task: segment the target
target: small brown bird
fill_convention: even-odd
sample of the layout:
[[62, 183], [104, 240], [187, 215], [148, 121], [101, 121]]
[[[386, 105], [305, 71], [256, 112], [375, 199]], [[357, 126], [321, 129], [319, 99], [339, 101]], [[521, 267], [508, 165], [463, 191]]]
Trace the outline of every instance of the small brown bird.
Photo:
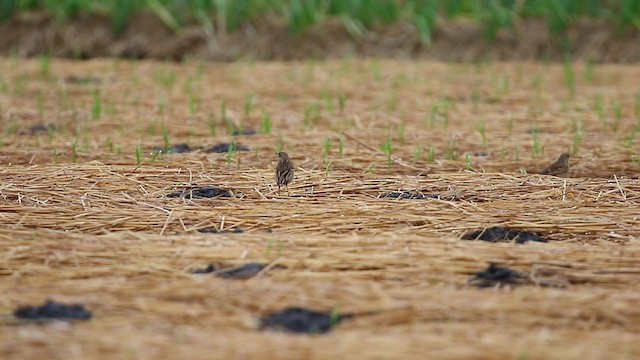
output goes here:
[[280, 191], [281, 186], [285, 186], [288, 193], [288, 184], [293, 180], [294, 176], [294, 166], [289, 157], [288, 153], [284, 152], [279, 152], [275, 154], [277, 154], [279, 159], [278, 163], [276, 167], [275, 178], [276, 176], [276, 182], [278, 186], [278, 191]]
[[565, 152], [561, 154], [557, 160], [552, 164], [543, 170], [541, 174], [557, 176], [558, 177], [567, 177], [569, 172], [569, 164], [570, 154]]

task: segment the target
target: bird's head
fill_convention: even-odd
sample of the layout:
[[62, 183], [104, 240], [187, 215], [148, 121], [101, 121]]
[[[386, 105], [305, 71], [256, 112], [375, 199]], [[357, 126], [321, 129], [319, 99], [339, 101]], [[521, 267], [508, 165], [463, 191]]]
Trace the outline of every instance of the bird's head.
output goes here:
[[288, 153], [284, 152], [278, 152], [276, 153], [279, 159], [287, 159], [289, 158]]
[[562, 162], [567, 162], [569, 160], [570, 156], [571, 155], [567, 152], [561, 154], [558, 160]]

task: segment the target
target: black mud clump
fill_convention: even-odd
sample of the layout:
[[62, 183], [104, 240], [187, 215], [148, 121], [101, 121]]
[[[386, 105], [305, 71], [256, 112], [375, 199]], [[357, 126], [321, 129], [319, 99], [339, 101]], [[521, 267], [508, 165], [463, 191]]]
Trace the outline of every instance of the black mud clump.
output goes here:
[[425, 195], [419, 192], [411, 191], [393, 191], [391, 192], [384, 193], [378, 196], [378, 198], [389, 198], [412, 199], [417, 199], [422, 200], [432, 198], [438, 198], [438, 196], [431, 194]]
[[488, 242], [514, 242], [518, 244], [523, 244], [529, 241], [542, 242], [548, 242], [540, 233], [523, 230], [506, 228], [502, 227], [492, 227], [481, 230], [467, 232], [462, 237], [463, 240], [480, 240]]
[[31, 126], [25, 131], [24, 130], [19, 132], [20, 135], [33, 135], [33, 136], [49, 134], [49, 133], [54, 131], [57, 129], [56, 125], [52, 124], [36, 124]]
[[239, 266], [235, 266], [224, 268], [215, 272], [216, 276], [227, 279], [247, 279], [255, 276], [264, 269], [265, 265], [260, 263], [251, 262]]
[[351, 314], [344, 314], [340, 315], [329, 312], [321, 312], [298, 307], [289, 307], [281, 311], [272, 313], [262, 317], [260, 320], [260, 330], [271, 330], [295, 333], [316, 334], [324, 334], [330, 331], [343, 320], [351, 318], [355, 315]]
[[248, 136], [257, 134], [257, 131], [254, 129], [245, 129], [243, 130], [234, 130], [232, 133], [233, 136], [246, 135]]
[[103, 83], [103, 79], [95, 76], [87, 75], [69, 75], [64, 78], [64, 82], [68, 84], [83, 85], [93, 84], [96, 85]]
[[78, 304], [74, 304], [68, 305], [51, 300], [47, 300], [42, 306], [25, 306], [17, 308], [14, 312], [14, 316], [17, 318], [30, 320], [69, 319], [75, 319], [86, 320], [92, 318], [92, 313], [85, 308], [84, 305]]
[[209, 264], [207, 267], [201, 268], [197, 268], [191, 271], [191, 273], [196, 274], [206, 274], [214, 272], [219, 269], [213, 264]]
[[197, 150], [197, 148], [191, 148], [188, 144], [184, 143], [180, 143], [169, 147], [160, 148], [156, 148], [156, 151], [163, 154], [169, 154], [186, 153], [191, 152]]
[[488, 287], [492, 287], [497, 285], [514, 284], [523, 284], [528, 282], [528, 278], [526, 275], [507, 267], [501, 267], [491, 262], [490, 265], [484, 270], [477, 272], [469, 281], [469, 283], [481, 288]]
[[182, 197], [190, 199], [203, 198], [226, 197], [231, 197], [231, 192], [228, 190], [218, 188], [211, 186], [203, 186], [199, 187], [191, 187], [181, 190], [172, 192], [166, 195], [166, 196], [171, 198]]
[[220, 231], [214, 227], [210, 227], [208, 228], [202, 228], [197, 230], [198, 232], [203, 233], [212, 233], [216, 234], [229, 233], [243, 233], [245, 232], [242, 228], [238, 227], [233, 228], [232, 230], [228, 230]]
[[209, 147], [211, 148], [204, 149], [204, 152], [209, 153], [226, 153], [230, 151], [248, 151], [250, 150], [249, 146], [239, 143], [220, 143]]

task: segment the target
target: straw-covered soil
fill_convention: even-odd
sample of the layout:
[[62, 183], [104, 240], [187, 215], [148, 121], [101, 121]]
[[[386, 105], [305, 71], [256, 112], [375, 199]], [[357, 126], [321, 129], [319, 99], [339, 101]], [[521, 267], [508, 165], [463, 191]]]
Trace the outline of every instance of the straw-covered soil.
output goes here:
[[[640, 66], [522, 63], [466, 64], [376, 60], [291, 63], [178, 64], [103, 60], [86, 62], [2, 59], [0, 63], [0, 140], [0, 359], [184, 358], [223, 359], [324, 358], [633, 359], [640, 356], [640, 271], [638, 149], [635, 133], [639, 108]], [[258, 330], [259, 317], [292, 306], [357, 315], [340, 323], [329, 334], [303, 335]], [[34, 324], [13, 319], [12, 311], [22, 305], [39, 305], [47, 299], [85, 305], [94, 315], [87, 321]], [[539, 232], [548, 242], [501, 243], [461, 240], [466, 231], [501, 226]], [[517, 270], [525, 276], [516, 283], [479, 288], [468, 280], [491, 263]], [[191, 273], [196, 267], [241, 265], [251, 261], [267, 265], [256, 277], [240, 280]], [[296, 176], [288, 191], [278, 192], [273, 175], [279, 143], [296, 164]], [[573, 153], [568, 179], [535, 174], [567, 150]], [[189, 198], [195, 186], [212, 186], [229, 191], [229, 197]], [[206, 148], [235, 140], [251, 150], [208, 154]], [[196, 151], [157, 155], [157, 149], [184, 142]], [[426, 199], [381, 197], [393, 191], [410, 191]], [[258, 133], [231, 137], [229, 127]], [[223, 233], [200, 233], [208, 227]], [[224, 232], [241, 227], [243, 233]], [[186, 197], [167, 196], [182, 191]]]

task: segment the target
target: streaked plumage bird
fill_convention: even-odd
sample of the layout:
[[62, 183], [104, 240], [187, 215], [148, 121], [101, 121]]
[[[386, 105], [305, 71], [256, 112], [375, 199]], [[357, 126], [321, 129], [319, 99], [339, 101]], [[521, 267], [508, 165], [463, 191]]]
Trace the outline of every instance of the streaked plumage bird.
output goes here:
[[288, 193], [288, 184], [293, 180], [294, 176], [294, 166], [289, 157], [288, 153], [284, 152], [278, 152], [277, 154], [279, 159], [278, 163], [276, 167], [275, 177], [278, 187], [279, 192], [282, 185], [286, 186]]
[[558, 177], [567, 177], [569, 172], [569, 164], [570, 154], [565, 152], [561, 154], [557, 160], [542, 171], [541, 174], [557, 176]]

